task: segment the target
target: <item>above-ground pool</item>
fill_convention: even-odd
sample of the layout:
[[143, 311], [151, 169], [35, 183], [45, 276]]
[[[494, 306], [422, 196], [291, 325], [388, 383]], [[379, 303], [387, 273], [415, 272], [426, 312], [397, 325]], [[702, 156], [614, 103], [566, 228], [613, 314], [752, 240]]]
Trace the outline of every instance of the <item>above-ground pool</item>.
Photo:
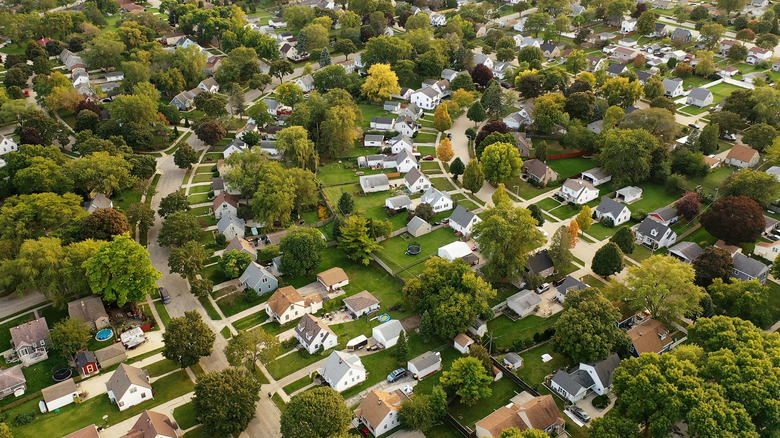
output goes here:
[[114, 334], [112, 330], [108, 328], [104, 328], [97, 332], [96, 336], [96, 340], [101, 341], [105, 341], [112, 338]]
[[62, 368], [53, 372], [52, 376], [54, 381], [59, 382], [69, 379], [72, 375], [72, 370], [69, 368]]
[[416, 244], [411, 244], [407, 246], [406, 255], [417, 255], [421, 252], [421, 248], [420, 245]]
[[391, 318], [389, 314], [386, 313], [379, 316], [379, 321], [382, 323], [389, 321]]

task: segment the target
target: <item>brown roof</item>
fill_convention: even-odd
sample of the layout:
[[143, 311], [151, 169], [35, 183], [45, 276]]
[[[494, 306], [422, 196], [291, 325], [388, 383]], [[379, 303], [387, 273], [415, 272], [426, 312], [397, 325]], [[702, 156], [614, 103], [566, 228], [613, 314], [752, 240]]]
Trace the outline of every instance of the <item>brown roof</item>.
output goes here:
[[100, 438], [95, 424], [91, 425], [79, 430], [65, 436], [62, 438]]
[[725, 71], [730, 72], [739, 71], [739, 69], [735, 67], [731, 66], [727, 66], [722, 68], [721, 67], [721, 71]]
[[463, 333], [459, 333], [454, 339], [454, 342], [459, 345], [463, 347], [464, 347], [475, 342], [472, 339], [467, 335]]
[[151, 388], [151, 385], [147, 379], [149, 375], [147, 371], [139, 368], [127, 365], [122, 363], [106, 383], [106, 388], [114, 393], [114, 395], [117, 399], [121, 399], [129, 388], [133, 385], [141, 386], [147, 388]]
[[276, 290], [271, 297], [267, 300], [268, 305], [275, 314], [280, 315], [286, 311], [293, 303], [300, 303], [304, 301], [303, 297], [300, 294], [293, 286], [286, 286]]
[[361, 292], [350, 297], [344, 299], [344, 304], [349, 306], [352, 310], [357, 312], [364, 309], [372, 306], [379, 303], [380, 301], [370, 293], [365, 290]]
[[0, 390], [4, 390], [18, 385], [24, 383], [26, 383], [26, 379], [23, 373], [21, 365], [16, 365], [10, 368], [0, 370]]
[[662, 334], [664, 336], [668, 335], [668, 330], [664, 324], [657, 320], [653, 319], [649, 319], [644, 322], [630, 329], [627, 333], [632, 342], [637, 353], [657, 353], [663, 350], [664, 347], [672, 341], [668, 338], [661, 339]]
[[376, 390], [371, 390], [354, 412], [357, 417], [362, 416], [372, 427], [376, 428], [391, 411], [396, 411], [400, 410], [401, 402], [408, 397], [399, 390], [392, 393]]
[[754, 149], [744, 145], [739, 144], [735, 144], [728, 154], [726, 158], [729, 159], [734, 159], [745, 162], [749, 162], [759, 153]]
[[95, 356], [99, 363], [107, 360], [126, 353], [126, 349], [121, 342], [117, 342], [110, 345], [99, 350], [95, 351]]
[[720, 159], [712, 157], [706, 156], [704, 156], [704, 163], [711, 167], [719, 163], [720, 163]]
[[314, 340], [317, 335], [323, 330], [335, 335], [333, 331], [317, 317], [306, 313], [301, 319], [295, 329], [295, 330], [307, 343], [311, 340]]
[[48, 338], [48, 334], [49, 330], [46, 321], [45, 317], [25, 323], [10, 329], [10, 333], [15, 347], [17, 348], [22, 345], [31, 345], [34, 343]]
[[546, 175], [548, 170], [548, 166], [543, 162], [537, 159], [531, 159], [524, 162], [523, 166], [529, 174], [539, 179], [543, 179]]
[[103, 317], [108, 317], [101, 298], [96, 295], [92, 295], [68, 303], [68, 313], [71, 319], [77, 318], [85, 322], [90, 323], [94, 322]]
[[224, 191], [217, 195], [212, 204], [212, 210], [216, 211], [219, 206], [226, 202], [238, 209], [238, 200], [232, 195]]
[[335, 284], [348, 280], [348, 276], [342, 268], [338, 267], [335, 267], [317, 274], [317, 278], [324, 284], [329, 287]]
[[734, 245], [727, 245], [723, 239], [719, 239], [715, 244], [714, 246], [725, 249], [726, 250], [730, 252], [732, 256], [736, 253], [741, 251], [741, 247]]
[[554, 424], [562, 425], [564, 421], [551, 395], [543, 395], [545, 396], [536, 397], [521, 405], [511, 404], [500, 408], [476, 423], [476, 425], [486, 429], [490, 432], [492, 436], [499, 436], [503, 430], [513, 427], [523, 430], [532, 428], [543, 430]]
[[58, 399], [69, 394], [71, 394], [78, 391], [75, 383], [73, 379], [69, 377], [69, 379], [51, 386], [45, 388], [41, 391], [45, 402], [50, 402]]
[[245, 238], [237, 237], [231, 241], [229, 245], [225, 248], [224, 253], [228, 252], [232, 250], [237, 250], [241, 251], [242, 250], [256, 256], [257, 252], [256, 248], [248, 241]]
[[120, 438], [145, 438], [170, 437], [174, 438], [177, 437], [176, 429], [178, 429], [178, 425], [167, 416], [153, 411], [145, 410], [128, 433]]

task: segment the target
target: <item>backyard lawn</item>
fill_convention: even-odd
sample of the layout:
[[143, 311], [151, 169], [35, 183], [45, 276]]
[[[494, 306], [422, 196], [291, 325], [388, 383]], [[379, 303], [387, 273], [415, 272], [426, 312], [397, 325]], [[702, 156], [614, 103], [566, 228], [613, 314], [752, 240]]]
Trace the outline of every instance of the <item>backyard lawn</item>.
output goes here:
[[554, 160], [548, 160], [547, 162], [548, 166], [558, 173], [558, 179], [562, 180], [579, 174], [594, 167], [595, 163], [592, 159], [588, 159], [581, 157], [575, 157], [573, 158], [569, 158]]
[[[420, 263], [430, 257], [437, 254], [440, 247], [455, 241], [457, 238], [454, 234], [453, 230], [445, 227], [435, 230], [430, 233], [418, 237], [414, 237], [406, 233], [400, 235], [387, 240], [381, 243], [382, 247], [377, 253], [380, 258], [397, 273], [407, 267]], [[421, 253], [417, 255], [406, 255], [407, 246], [413, 243], [419, 244], [421, 248]]]
[[446, 177], [440, 177], [436, 178], [430, 178], [431, 182], [435, 188], [441, 191], [453, 191], [457, 189]]
[[488, 330], [494, 337], [498, 348], [504, 347], [509, 348], [516, 339], [532, 340], [534, 334], [543, 332], [548, 328], [553, 326], [560, 316], [560, 312], [545, 319], [536, 315], [530, 315], [516, 321], [512, 321], [508, 316], [502, 315], [488, 322]]
[[641, 210], [648, 213], [659, 208], [666, 206], [676, 201], [678, 197], [668, 194], [664, 186], [650, 183], [643, 183], [638, 185], [643, 191], [641, 199], [628, 205], [629, 209], [634, 213]]
[[[531, 349], [520, 355], [523, 360], [523, 366], [516, 370], [516, 374], [528, 384], [533, 385], [543, 383], [545, 376], [552, 373], [556, 370], [566, 367], [572, 363], [567, 357], [553, 351], [552, 342], [548, 342]], [[542, 360], [542, 355], [546, 353], [551, 355], [553, 359], [545, 363]]]
[[724, 166], [716, 169], [703, 178], [692, 178], [688, 179], [688, 188], [691, 190], [695, 190], [697, 186], [701, 185], [701, 195], [704, 196], [715, 195], [716, 189], [720, 188], [728, 177], [732, 175], [734, 171], [732, 167]]
[[517, 385], [507, 377], [491, 384], [492, 393], [490, 397], [479, 400], [476, 404], [472, 405], [463, 404], [460, 401], [450, 404], [448, 411], [452, 415], [463, 425], [473, 429], [476, 422], [490, 414], [497, 409], [508, 404], [511, 398], [525, 390]]

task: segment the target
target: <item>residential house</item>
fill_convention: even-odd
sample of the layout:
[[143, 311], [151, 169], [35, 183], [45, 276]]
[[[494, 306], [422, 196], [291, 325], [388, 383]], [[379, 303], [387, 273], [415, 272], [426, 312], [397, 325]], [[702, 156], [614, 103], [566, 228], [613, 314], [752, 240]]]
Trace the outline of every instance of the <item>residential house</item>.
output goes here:
[[[497, 62], [492, 70], [494, 78], [503, 79], [505, 73], [511, 66], [512, 68], [512, 64], [508, 62]], [[557, 46], [556, 49], [557, 51]]]
[[483, 24], [476, 24], [475, 27], [476, 34], [476, 38], [482, 38], [487, 34], [487, 30], [488, 30], [487, 26]]
[[255, 290], [258, 296], [275, 290], [278, 286], [278, 279], [265, 267], [253, 261], [248, 266], [239, 278], [245, 289], [250, 289]]
[[450, 261], [454, 261], [456, 259], [463, 258], [472, 254], [472, 250], [467, 243], [460, 241], [455, 241], [439, 248], [437, 253], [438, 257], [443, 258]]
[[226, 215], [238, 216], [238, 199], [224, 191], [215, 197], [212, 203], [212, 210], [217, 221]]
[[417, 161], [415, 157], [411, 152], [406, 149], [404, 149], [394, 157], [394, 166], [399, 172], [403, 173], [407, 173], [414, 169], [417, 169], [418, 165]]
[[229, 158], [232, 154], [242, 152], [246, 150], [248, 146], [245, 142], [240, 139], [236, 138], [222, 151], [223, 157], [225, 159]]
[[149, 410], [145, 410], [138, 419], [131, 430], [124, 436], [119, 438], [178, 438], [180, 433], [176, 432], [179, 428], [178, 424], [166, 415]]
[[208, 76], [213, 76], [216, 72], [221, 66], [222, 62], [222, 58], [218, 56], [209, 56], [206, 61], [205, 68], [204, 66], [203, 72]]
[[492, 60], [489, 56], [479, 53], [481, 54], [475, 54], [474, 57], [474, 65], [478, 65], [482, 64], [492, 70], [494, 66], [494, 64]]
[[506, 124], [509, 129], [516, 130], [523, 126], [529, 125], [532, 123], [532, 119], [530, 115], [527, 110], [523, 109], [512, 113], [503, 118], [502, 121]]
[[98, 363], [96, 357], [94, 353], [90, 351], [81, 351], [76, 353], [75, 358], [75, 362], [80, 375], [85, 376], [89, 376], [95, 374], [99, 372], [99, 368]]
[[384, 135], [365, 135], [363, 147], [380, 147], [380, 148], [384, 146]]
[[408, 361], [407, 366], [409, 371], [416, 380], [421, 380], [441, 370], [442, 366], [441, 353], [429, 351], [419, 356]]
[[401, 336], [406, 336], [406, 333], [400, 321], [396, 319], [392, 319], [377, 326], [372, 329], [372, 336], [377, 342], [385, 348], [390, 348], [395, 346]]
[[731, 78], [736, 75], [739, 74], [739, 69], [735, 67], [731, 66], [725, 66], [720, 69], [719, 74], [724, 77], [727, 77]]
[[769, 269], [766, 265], [739, 252], [733, 253], [734, 268], [733, 277], [743, 281], [758, 280], [761, 284], [765, 284], [769, 273]]
[[404, 183], [408, 190], [412, 193], [423, 192], [429, 189], [432, 185], [430, 181], [427, 176], [420, 172], [416, 167], [412, 167], [409, 171], [404, 177]]
[[442, 14], [437, 13], [433, 12], [435, 13], [430, 14], [430, 22], [431, 26], [437, 27], [441, 27], [445, 26], [447, 21], [446, 17]]
[[349, 284], [349, 279], [345, 271], [339, 267], [334, 267], [317, 274], [317, 279], [320, 284], [325, 287], [328, 292], [332, 292], [340, 289]]
[[629, 19], [624, 19], [621, 24], [621, 28], [620, 32], [624, 34], [629, 34], [627, 33], [635, 32], [637, 29], [637, 19], [631, 18]]
[[669, 332], [665, 325], [659, 321], [651, 318], [648, 318], [640, 324], [635, 326], [628, 330], [627, 335], [631, 343], [630, 350], [631, 354], [637, 357], [643, 353], [655, 353], [659, 354], [668, 351], [673, 343], [673, 339], [668, 336]]
[[355, 318], [359, 318], [361, 316], [370, 314], [380, 309], [380, 301], [369, 292], [364, 290], [343, 300], [344, 304], [347, 309]]
[[268, 25], [274, 28], [285, 28], [287, 27], [287, 23], [281, 19], [273, 18], [272, 18], [268, 21]]
[[604, 196], [594, 213], [597, 219], [601, 221], [608, 219], [612, 221], [613, 226], [618, 226], [629, 221], [631, 217], [631, 212], [628, 207], [615, 200], [608, 197]]
[[598, 186], [608, 182], [612, 180], [612, 175], [606, 174], [601, 167], [596, 167], [583, 172], [581, 178], [586, 181], [590, 182], [594, 186]]
[[550, 387], [563, 398], [572, 403], [582, 400], [591, 390], [600, 396], [611, 392], [613, 380], [613, 373], [620, 363], [620, 359], [616, 353], [611, 353], [606, 359], [587, 363], [580, 363], [578, 367], [571, 373], [567, 373], [563, 370], [559, 370], [550, 381]]
[[641, 188], [633, 186], [627, 186], [616, 191], [616, 200], [626, 203], [631, 203], [641, 199], [643, 191]]
[[252, 260], [257, 260], [257, 249], [253, 244], [241, 237], [236, 237], [231, 241], [225, 249], [223, 254], [232, 251], [236, 251], [243, 252], [249, 254], [252, 258]]
[[277, 116], [280, 115], [280, 111], [282, 107], [280, 103], [276, 100], [272, 99], [263, 99], [263, 101], [266, 105], [268, 109], [267, 112], [273, 116]]
[[670, 97], [676, 97], [681, 96], [684, 92], [683, 84], [683, 80], [679, 78], [673, 79], [664, 79], [662, 80], [665, 90], [665, 94]]
[[515, 139], [520, 156], [525, 159], [530, 157], [530, 152], [533, 146], [530, 138], [526, 137], [525, 133], [514, 132], [513, 135]]
[[406, 150], [414, 155], [416, 152], [413, 141], [408, 135], [400, 134], [388, 140], [387, 144], [391, 149], [391, 154], [397, 154], [404, 150]]
[[127, 365], [123, 363], [119, 367], [113, 374], [109, 380], [105, 383], [108, 397], [112, 403], [117, 403], [120, 412], [153, 398], [153, 394], [149, 372], [139, 368]]
[[686, 99], [687, 104], [699, 107], [703, 107], [712, 104], [714, 97], [711, 91], [708, 89], [698, 87], [694, 87], [690, 92]]
[[401, 103], [397, 101], [385, 101], [383, 105], [383, 109], [386, 111], [389, 111], [394, 113], [400, 111], [401, 107]]
[[653, 74], [647, 71], [639, 71], [639, 70], [635, 72], [640, 83], [640, 84], [645, 85], [646, 82], [651, 78], [652, 78]]
[[546, 59], [556, 58], [561, 55], [561, 50], [559, 45], [554, 43], [546, 43], [539, 45], [542, 52]]
[[216, 80], [212, 76], [203, 80], [198, 84], [197, 88], [201, 89], [207, 92], [213, 93], [215, 94], [219, 92], [220, 87]]
[[399, 195], [391, 198], [387, 198], [385, 202], [385, 207], [391, 210], [398, 211], [407, 210], [411, 209], [412, 202], [410, 198], [406, 195]]
[[607, 67], [606, 72], [610, 77], [616, 77], [622, 73], [628, 71], [627, 67], [625, 65], [617, 63], [612, 63]]
[[449, 81], [452, 81], [457, 75], [461, 73], [461, 72], [450, 69], [449, 70], [448, 68], [443, 70], [440, 76], [441, 79], [445, 79]]
[[429, 223], [418, 216], [414, 216], [407, 225], [407, 230], [412, 236], [417, 237], [430, 233], [432, 229], [431, 225]]
[[10, 136], [0, 135], [0, 155], [5, 155], [11, 152], [18, 151], [18, 146], [14, 139]]
[[91, 330], [99, 330], [109, 326], [109, 318], [105, 309], [104, 305], [100, 296], [95, 295], [91, 295], [86, 297], [75, 300], [68, 303], [68, 314], [71, 319], [79, 319], [85, 323]]
[[663, 223], [659, 222], [648, 216], [636, 227], [636, 241], [642, 244], [655, 248], [660, 248], [667, 247], [674, 244], [677, 238], [677, 234], [673, 230]]
[[27, 387], [26, 383], [26, 379], [22, 370], [22, 365], [17, 365], [4, 369], [0, 369], [0, 400], [11, 395], [19, 396], [25, 393]]
[[395, 94], [391, 94], [391, 98], [399, 99], [407, 102], [411, 99], [411, 95], [414, 90], [411, 89], [407, 87], [401, 87], [399, 93]]
[[271, 320], [277, 320], [281, 326], [306, 314], [313, 314], [322, 309], [322, 300], [319, 294], [308, 295], [305, 299], [293, 286], [285, 286], [275, 291], [266, 303], [266, 312]]
[[605, 58], [594, 56], [587, 56], [588, 66], [588, 71], [594, 72], [605, 67]]
[[365, 398], [354, 412], [355, 418], [353, 425], [358, 429], [361, 422], [373, 436], [378, 437], [400, 425], [399, 413], [402, 403], [410, 398], [401, 390], [397, 390], [391, 393], [379, 390], [371, 390]]
[[665, 23], [660, 22], [656, 22], [655, 24], [654, 31], [651, 35], [658, 38], [663, 38], [668, 34], [669, 28]]
[[294, 46], [288, 43], [283, 43], [279, 50], [282, 57], [294, 62], [302, 58], [302, 57]]
[[689, 43], [692, 39], [692, 34], [689, 29], [680, 28], [676, 28], [671, 35], [671, 40], [680, 43]]
[[458, 233], [460, 233], [465, 236], [469, 236], [475, 224], [481, 222], [481, 219], [474, 213], [459, 204], [453, 211], [450, 217], [450, 227]]
[[521, 39], [519, 46], [521, 48], [528, 47], [528, 46], [540, 48], [542, 43], [544, 42], [544, 38], [523, 37], [521, 34], [522, 41]]
[[582, 205], [598, 198], [599, 190], [594, 187], [590, 182], [583, 179], [570, 179], [572, 178], [566, 180], [557, 195], [561, 197], [566, 202], [570, 202], [578, 205]]
[[361, 176], [359, 180], [361, 187], [364, 193], [371, 193], [390, 190], [389, 180], [386, 174], [377, 174], [373, 175], [369, 175]]
[[294, 83], [299, 86], [304, 93], [308, 93], [314, 89], [314, 80], [312, 74], [308, 74], [296, 79]]
[[336, 346], [338, 342], [336, 334], [325, 324], [317, 317], [306, 313], [301, 319], [295, 329], [295, 336], [303, 347], [312, 355], [321, 348], [327, 350]]
[[473, 339], [464, 333], [459, 333], [454, 339], [453, 344], [454, 348], [462, 354], [468, 354], [470, 351], [470, 346], [476, 342]]
[[694, 242], [682, 241], [669, 248], [669, 255], [675, 257], [688, 264], [692, 264], [704, 250], [698, 244]]
[[[410, 103], [401, 110], [398, 117], [410, 117], [415, 121], [423, 116], [423, 109], [414, 103]], [[399, 138], [400, 136], [394, 137]]]
[[394, 118], [380, 117], [372, 117], [370, 121], [370, 128], [377, 130], [384, 130], [389, 131], [393, 129], [394, 122]]
[[217, 196], [225, 190], [225, 186], [223, 177], [219, 176], [221, 177], [217, 177], [213, 178], [211, 185], [210, 183], [210, 188], [213, 193], [214, 191], [214, 195]]
[[746, 61], [749, 64], [754, 65], [765, 61], [769, 61], [771, 57], [773, 52], [770, 50], [755, 46], [748, 50], [748, 55]]
[[46, 412], [51, 412], [73, 403], [78, 396], [78, 389], [72, 377], [66, 380], [47, 387], [41, 390]]
[[527, 263], [526, 270], [532, 274], [541, 276], [542, 277], [547, 277], [554, 274], [555, 270], [554, 262], [549, 255], [548, 250], [544, 249], [536, 253], [528, 258]]
[[394, 126], [394, 130], [400, 133], [400, 135], [404, 135], [410, 137], [414, 136], [418, 132], [421, 127], [412, 117], [405, 115], [400, 115], [395, 121]]
[[[63, 437], [64, 438], [100, 438], [97, 426], [95, 424], [91, 424], [91, 425], [74, 432]], [[121, 438], [126, 438], [125, 436]]]
[[86, 70], [87, 69], [81, 68], [77, 68], [72, 71], [71, 75], [72, 83], [74, 88], [85, 84], [89, 84], [90, 80], [89, 75]]
[[49, 329], [47, 325], [46, 318], [42, 317], [33, 321], [30, 321], [10, 329], [13, 348], [25, 368], [34, 364], [48, 359], [47, 349], [50, 345], [49, 336]]
[[780, 72], [780, 60], [776, 61], [772, 64], [772, 71], [778, 72], [779, 70]]
[[759, 163], [760, 156], [758, 151], [748, 146], [740, 144], [735, 144], [726, 156], [725, 163], [742, 168], [750, 168], [755, 166]]
[[107, 197], [101, 193], [97, 193], [94, 198], [84, 204], [86, 211], [90, 214], [99, 209], [104, 208], [113, 208], [113, 202]]
[[102, 370], [127, 360], [126, 350], [122, 343], [113, 343], [113, 344], [95, 351], [95, 355], [98, 365]]
[[591, 132], [598, 135], [599, 134], [603, 131], [603, 123], [604, 123], [603, 119], [591, 122], [586, 125], [586, 129]]
[[542, 300], [539, 295], [530, 290], [524, 290], [507, 298], [506, 301], [507, 307], [514, 312], [521, 318], [522, 318], [534, 312]]
[[170, 102], [170, 104], [175, 106], [181, 111], [187, 111], [194, 106], [194, 101], [195, 95], [189, 91], [182, 91], [173, 98]]
[[366, 370], [358, 356], [354, 354], [345, 352], [335, 351], [330, 354], [321, 367], [317, 369], [317, 372], [324, 381], [331, 387], [337, 391], [340, 392], [357, 385], [366, 380]]
[[667, 226], [676, 223], [678, 219], [678, 215], [676, 209], [672, 207], [662, 207], [652, 211], [647, 215], [651, 218]]
[[549, 434], [557, 435], [563, 429], [565, 422], [552, 396], [548, 394], [543, 396], [535, 397], [524, 403], [520, 404], [511, 403], [496, 410], [475, 424], [475, 431], [478, 438], [498, 437], [504, 429], [515, 428], [520, 430], [537, 429]]
[[567, 275], [563, 282], [563, 283], [556, 287], [556, 298], [559, 302], [563, 303], [568, 292], [572, 290], [581, 290], [585, 289], [589, 287], [587, 284], [583, 283], [570, 275]]
[[513, 352], [505, 354], [502, 361], [503, 365], [507, 368], [511, 370], [512, 369], [517, 369], [521, 368], [523, 364], [523, 360], [520, 356]]
[[224, 215], [218, 220], [217, 227], [218, 234], [224, 235], [227, 241], [231, 241], [237, 237], [243, 238], [245, 235], [245, 221], [242, 219], [230, 214]]
[[412, 93], [410, 99], [412, 103], [425, 110], [432, 110], [436, 108], [441, 101], [441, 97], [437, 91], [431, 87], [425, 87], [417, 90]]
[[[773, 242], [757, 242], [753, 252], [754, 254], [772, 262], [776, 260], [778, 253], [780, 253], [780, 241]], [[2, 396], [0, 393], [0, 397]]]
[[633, 49], [625, 47], [617, 47], [612, 54], [612, 58], [617, 61], [621, 63], [626, 63], [631, 62], [635, 58], [636, 58], [639, 52]]
[[430, 205], [435, 213], [451, 210], [453, 207], [452, 199], [448, 193], [440, 191], [434, 187], [430, 187], [421, 197], [421, 203], [425, 203]]
[[741, 45], [741, 43], [735, 40], [729, 39], [724, 39], [720, 41], [717, 54], [724, 57], [727, 56], [728, 52], [733, 46], [737, 45]]

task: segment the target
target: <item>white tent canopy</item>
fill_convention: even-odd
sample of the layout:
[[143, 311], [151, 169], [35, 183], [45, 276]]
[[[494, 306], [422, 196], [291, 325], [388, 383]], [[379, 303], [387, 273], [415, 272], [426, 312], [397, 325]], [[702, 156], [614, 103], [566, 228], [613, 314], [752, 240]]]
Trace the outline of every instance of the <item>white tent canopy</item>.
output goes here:
[[438, 256], [447, 260], [452, 261], [459, 258], [463, 257], [472, 253], [471, 249], [467, 243], [459, 241], [454, 242], [439, 248], [438, 251]]

